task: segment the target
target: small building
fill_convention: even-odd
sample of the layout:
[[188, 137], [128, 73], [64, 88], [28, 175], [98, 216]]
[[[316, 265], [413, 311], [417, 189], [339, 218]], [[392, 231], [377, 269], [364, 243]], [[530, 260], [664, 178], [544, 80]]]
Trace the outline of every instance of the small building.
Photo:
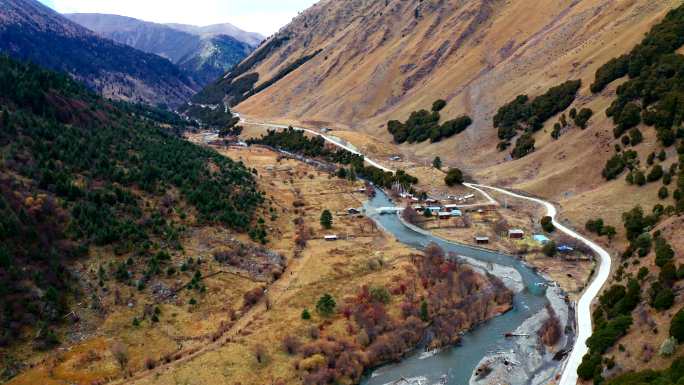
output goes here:
[[533, 235], [533, 240], [542, 245], [543, 245], [549, 242], [550, 240], [549, 238], [544, 235], [540, 234], [537, 234]]
[[426, 208], [426, 210], [431, 212], [432, 213], [439, 212], [441, 211], [441, 207], [437, 206], [430, 206]]
[[351, 215], [356, 215], [361, 214], [361, 211], [359, 209], [355, 208], [348, 208], [347, 211], [348, 214]]
[[457, 209], [458, 210], [452, 210], [451, 212], [451, 216], [454, 217], [462, 217], [463, 215], [462, 211]]
[[508, 232], [509, 238], [514, 239], [523, 239], [525, 235], [524, 231], [519, 229], [510, 229]]
[[323, 238], [327, 241], [336, 241], [340, 238], [336, 235], [327, 235]]
[[570, 246], [566, 245], [561, 245], [557, 247], [557, 251], [563, 254], [565, 254], [572, 253], [574, 250], [574, 248]]
[[416, 204], [412, 206], [413, 209], [417, 211], [423, 211], [424, 207], [420, 204]]
[[475, 239], [476, 244], [488, 244], [489, 242], [489, 237], [485, 236], [476, 236]]
[[459, 205], [455, 204], [447, 204], [449, 205], [445, 205], [444, 208], [447, 211], [452, 211], [457, 210], [459, 209]]
[[441, 219], [450, 219], [452, 216], [451, 212], [439, 212], [438, 214], [438, 218]]

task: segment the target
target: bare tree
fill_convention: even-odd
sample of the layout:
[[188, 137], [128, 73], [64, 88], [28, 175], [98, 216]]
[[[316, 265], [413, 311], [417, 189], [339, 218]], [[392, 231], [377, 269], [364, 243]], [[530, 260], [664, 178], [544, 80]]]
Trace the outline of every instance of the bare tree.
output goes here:
[[127, 346], [120, 342], [116, 341], [110, 346], [110, 350], [112, 355], [119, 365], [122, 371], [124, 371], [128, 365], [129, 357]]
[[403, 210], [402, 217], [406, 222], [407, 222], [414, 225], [417, 223], [418, 219], [418, 215], [417, 211], [410, 206], [408, 206]]

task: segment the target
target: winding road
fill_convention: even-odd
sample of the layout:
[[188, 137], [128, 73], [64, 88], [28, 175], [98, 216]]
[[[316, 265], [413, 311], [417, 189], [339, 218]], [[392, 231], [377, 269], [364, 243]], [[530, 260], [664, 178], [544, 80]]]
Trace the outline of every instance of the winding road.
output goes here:
[[[485, 190], [492, 190], [516, 198], [534, 202], [545, 207], [548, 215], [553, 219], [553, 223], [557, 230], [585, 244], [598, 255], [598, 270], [593, 279], [576, 304], [577, 337], [573, 348], [565, 364], [559, 385], [576, 385], [578, 381], [577, 370], [584, 356], [588, 351], [586, 344], [587, 339], [592, 335], [591, 305], [608, 279], [611, 271], [611, 261], [610, 254], [603, 248], [594, 242], [560, 223], [557, 219], [558, 212], [555, 206], [547, 201], [515, 193], [502, 188], [470, 183], [464, 183], [464, 185], [480, 193], [491, 203], [499, 203]], [[307, 128], [292, 127], [296, 130], [303, 131], [321, 137], [326, 141], [355, 154], [362, 155], [367, 163], [384, 171], [395, 172], [390, 169], [367, 157], [355, 149], [321, 133]], [[241, 118], [242, 123], [274, 128], [284, 129], [290, 127], [285, 125], [249, 122]]]

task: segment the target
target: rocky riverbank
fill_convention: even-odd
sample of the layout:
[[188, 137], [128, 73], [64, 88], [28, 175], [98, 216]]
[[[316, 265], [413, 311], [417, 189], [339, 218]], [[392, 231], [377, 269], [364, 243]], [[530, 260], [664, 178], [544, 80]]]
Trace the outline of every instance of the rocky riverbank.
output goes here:
[[[548, 288], [546, 295], [551, 306], [543, 309], [528, 319], [510, 334], [509, 338], [515, 338], [513, 346], [510, 350], [493, 352], [484, 357], [480, 362], [470, 380], [470, 385], [482, 385], [498, 383], [539, 385], [548, 383], [553, 380], [560, 374], [562, 366], [558, 361], [572, 346], [575, 337], [574, 328], [574, 312], [567, 302], [565, 293], [555, 285]], [[560, 323], [561, 336], [553, 346], [544, 346], [538, 333], [544, 324], [551, 316], [551, 312], [555, 313]]]

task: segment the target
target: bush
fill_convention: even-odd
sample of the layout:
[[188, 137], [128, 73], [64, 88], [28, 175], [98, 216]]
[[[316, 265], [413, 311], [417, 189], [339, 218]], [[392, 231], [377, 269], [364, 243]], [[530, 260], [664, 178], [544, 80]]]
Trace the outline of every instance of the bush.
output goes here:
[[308, 309], [304, 309], [301, 314], [301, 318], [304, 320], [309, 320], [311, 319], [311, 315]]
[[332, 228], [333, 220], [331, 212], [329, 210], [325, 209], [322, 213], [320, 218], [320, 222], [321, 226], [325, 229], [330, 229]]
[[519, 159], [531, 153], [535, 150], [535, 140], [531, 133], [527, 132], [520, 136], [517, 140], [514, 148], [511, 153], [511, 156], [515, 159]]
[[550, 233], [555, 231], [555, 226], [554, 226], [552, 218], [550, 216], [546, 216], [541, 219], [541, 224], [542, 228], [545, 232]]
[[372, 300], [373, 301], [378, 303], [387, 304], [390, 302], [391, 298], [389, 291], [384, 287], [371, 287], [369, 292]]
[[661, 345], [659, 352], [660, 355], [666, 357], [673, 356], [671, 355], [675, 353], [677, 342], [675, 338], [673, 337], [668, 337]]
[[582, 129], [586, 129], [589, 119], [593, 116], [593, 112], [591, 109], [587, 108], [582, 108], [577, 115], [573, 118], [576, 125]]
[[331, 315], [335, 312], [336, 303], [333, 297], [326, 293], [319, 299], [316, 305], [316, 309], [318, 313], [326, 317]]
[[542, 252], [548, 257], [554, 257], [557, 253], [557, 246], [555, 242], [553, 241], [547, 241], [542, 248]]
[[673, 337], [680, 343], [684, 342], [684, 309], [680, 309], [673, 318], [671, 322], [669, 334]]
[[442, 99], [439, 99], [435, 101], [432, 106], [432, 111], [434, 112], [438, 112], [442, 110], [447, 104], [447, 102], [446, 101]]
[[603, 219], [599, 218], [595, 220], [588, 220], [585, 226], [586, 230], [592, 232], [592, 233], [601, 234], [603, 231], [604, 223]]
[[659, 189], [658, 193], [658, 197], [662, 200], [668, 198], [669, 194], [667, 187], [663, 186]]
[[456, 185], [460, 185], [464, 183], [464, 178], [463, 174], [461, 170], [457, 168], [452, 168], [450, 169], [449, 169], [445, 178], [445, 183], [446, 185], [451, 187]]
[[624, 170], [626, 166], [623, 156], [619, 154], [615, 154], [613, 157], [608, 160], [606, 164], [602, 173], [603, 177], [607, 180], [611, 180], [614, 179], [621, 174]]
[[656, 265], [662, 268], [665, 264], [671, 261], [674, 257], [674, 251], [664, 238], [658, 237], [655, 241], [655, 248], [656, 256], [655, 261]]
[[664, 172], [662, 166], [658, 164], [653, 167], [649, 173], [647, 178], [648, 182], [654, 182], [660, 180], [663, 176]]

